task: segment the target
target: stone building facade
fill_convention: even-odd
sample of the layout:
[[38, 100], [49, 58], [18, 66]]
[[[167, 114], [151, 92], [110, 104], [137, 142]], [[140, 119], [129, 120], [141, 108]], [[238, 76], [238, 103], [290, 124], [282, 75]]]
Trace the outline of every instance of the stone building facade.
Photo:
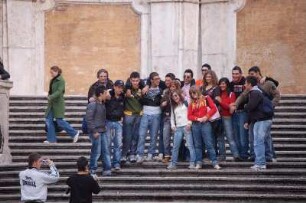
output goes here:
[[2, 0], [0, 6], [2, 12], [0, 24], [0, 54], [15, 83], [10, 94], [19, 95], [45, 95], [48, 88], [50, 66], [57, 65], [62, 67], [67, 84], [66, 95], [84, 95], [92, 82], [96, 80], [96, 71], [102, 67], [107, 69], [110, 73], [110, 78], [114, 80], [127, 78], [130, 72], [135, 70], [140, 72], [143, 78], [153, 71], [158, 71], [162, 77], [169, 72], [173, 72], [181, 79], [186, 68], [194, 70], [196, 79], [201, 77], [200, 67], [202, 63], [210, 63], [219, 76], [230, 76], [231, 68], [235, 65], [241, 66], [245, 72], [252, 64], [262, 67], [263, 73], [274, 77], [281, 82], [280, 88], [282, 93], [306, 93], [306, 58], [305, 54], [306, 42], [306, 1], [300, 0], [147, 0]]

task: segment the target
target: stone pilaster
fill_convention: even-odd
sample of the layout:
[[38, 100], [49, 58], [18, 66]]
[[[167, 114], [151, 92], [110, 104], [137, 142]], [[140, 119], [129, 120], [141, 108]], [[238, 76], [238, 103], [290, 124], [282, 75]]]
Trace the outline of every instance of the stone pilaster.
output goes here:
[[175, 73], [178, 78], [182, 78], [184, 70], [188, 68], [194, 70], [198, 69], [198, 34], [199, 6], [198, 1], [194, 0], [150, 0], [151, 10], [151, 46], [152, 66], [152, 70], [160, 73], [161, 77], [164, 77], [166, 73], [171, 72]]
[[230, 77], [231, 73], [231, 70], [236, 63], [236, 13], [239, 9], [243, 8], [245, 4], [245, 0], [201, 0], [201, 47], [202, 63], [209, 63], [216, 72], [218, 76], [225, 76]]
[[8, 131], [9, 121], [8, 123], [9, 117], [9, 94], [10, 90], [13, 86], [13, 83], [10, 81], [6, 81], [0, 80], [0, 130], [0, 164], [5, 164], [11, 162], [11, 156], [9, 146], [8, 147], [9, 141], [9, 135]]

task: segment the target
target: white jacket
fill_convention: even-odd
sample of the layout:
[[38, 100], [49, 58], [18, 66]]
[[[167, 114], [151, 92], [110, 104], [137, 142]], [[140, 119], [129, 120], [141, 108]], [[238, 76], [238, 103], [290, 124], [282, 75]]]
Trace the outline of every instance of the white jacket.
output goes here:
[[59, 179], [59, 174], [57, 169], [55, 165], [51, 165], [50, 168], [50, 173], [47, 173], [39, 170], [35, 168], [26, 169], [26, 170], [20, 172], [19, 174], [21, 189], [21, 201], [34, 200], [40, 200], [44, 202], [46, 201], [47, 197], [47, 184], [56, 183]]

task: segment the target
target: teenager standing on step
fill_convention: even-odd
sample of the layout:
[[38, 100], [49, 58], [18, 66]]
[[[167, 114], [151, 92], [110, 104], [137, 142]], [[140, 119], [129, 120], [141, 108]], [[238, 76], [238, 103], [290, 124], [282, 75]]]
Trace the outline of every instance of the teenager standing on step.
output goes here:
[[106, 108], [106, 116], [107, 121], [106, 123], [107, 129], [107, 133], [109, 149], [110, 151], [113, 142], [113, 152], [112, 167], [116, 169], [116, 170], [120, 170], [120, 166], [122, 149], [122, 125], [124, 113], [124, 96], [123, 92], [124, 88], [124, 82], [121, 80], [117, 80], [114, 84], [114, 85], [113, 89], [109, 92], [109, 97], [111, 98], [107, 99], [107, 100], [105, 104]]
[[141, 163], [144, 161], [145, 139], [147, 135], [148, 129], [150, 136], [150, 146], [148, 151], [148, 155], [145, 161], [153, 161], [153, 158], [156, 152], [156, 144], [158, 132], [160, 126], [161, 112], [160, 103], [161, 105], [162, 91], [159, 86], [160, 82], [160, 78], [158, 72], [151, 72], [149, 78], [151, 83], [149, 88], [147, 92], [143, 94], [142, 102], [143, 106], [143, 114], [140, 122], [139, 131], [139, 138], [137, 148], [137, 163]]
[[103, 166], [103, 175], [107, 176], [111, 175], [111, 168], [110, 151], [108, 145], [108, 140], [106, 130], [106, 109], [104, 103], [106, 99], [108, 94], [104, 86], [100, 86], [95, 89], [95, 93], [96, 101], [88, 104], [86, 112], [86, 118], [88, 125], [88, 130], [90, 139], [92, 143], [91, 149], [90, 162], [90, 171], [91, 175], [96, 176], [96, 171], [98, 166], [97, 162], [102, 154]]
[[[59, 173], [54, 163], [49, 159], [41, 158], [41, 155], [37, 153], [31, 153], [28, 158], [28, 169], [20, 172], [19, 174], [21, 190], [21, 201], [27, 203], [41, 203], [47, 201], [47, 185], [49, 184], [56, 183], [59, 179]], [[49, 166], [50, 170], [48, 173], [40, 171], [42, 164]]]
[[99, 193], [101, 189], [97, 181], [89, 174], [88, 161], [85, 157], [82, 157], [78, 158], [77, 163], [78, 173], [73, 175], [68, 178], [66, 182], [69, 187], [68, 192], [70, 192], [70, 199], [69, 203], [92, 203], [92, 193], [97, 194]]
[[76, 131], [68, 122], [64, 120], [65, 108], [64, 94], [65, 92], [65, 81], [63, 77], [62, 76], [62, 70], [57, 66], [52, 66], [50, 69], [51, 78], [52, 78], [50, 82], [48, 96], [48, 106], [45, 114], [46, 118], [47, 134], [47, 140], [43, 142], [46, 143], [56, 143], [57, 139], [55, 129], [54, 123], [54, 119], [59, 127], [64, 130], [73, 138], [73, 142], [76, 143], [78, 140], [79, 135], [79, 131]]
[[173, 144], [172, 157], [171, 162], [167, 168], [167, 169], [171, 170], [176, 169], [176, 165], [178, 160], [179, 151], [184, 135], [187, 143], [187, 147], [189, 150], [189, 164], [189, 169], [195, 169], [195, 162], [196, 158], [195, 151], [192, 134], [191, 131], [191, 121], [188, 121], [187, 115], [188, 113], [188, 105], [187, 101], [184, 101], [184, 98], [181, 90], [174, 90], [171, 94], [171, 127], [174, 132]]
[[210, 96], [203, 96], [200, 90], [193, 85], [190, 89], [190, 95], [191, 101], [188, 107], [188, 120], [192, 121], [192, 133], [194, 142], [196, 157], [196, 169], [202, 168], [203, 156], [203, 145], [205, 144], [207, 151], [209, 157], [211, 161], [214, 168], [218, 170], [220, 169], [220, 167], [217, 160], [216, 153], [214, 146], [214, 142], [211, 124], [208, 119], [217, 111], [216, 106]]
[[262, 92], [257, 85], [257, 78], [253, 76], [246, 77], [246, 82], [245, 87], [248, 92], [249, 98], [248, 102], [245, 108], [248, 113], [249, 122], [245, 124], [246, 129], [250, 123], [253, 126], [251, 130], [254, 137], [254, 146], [255, 160], [254, 165], [250, 168], [257, 171], [259, 170], [266, 169], [266, 159], [265, 155], [267, 150], [270, 146], [265, 143], [267, 138], [270, 136], [270, 132], [272, 123], [272, 114], [268, 114], [264, 112], [263, 108], [264, 96]]

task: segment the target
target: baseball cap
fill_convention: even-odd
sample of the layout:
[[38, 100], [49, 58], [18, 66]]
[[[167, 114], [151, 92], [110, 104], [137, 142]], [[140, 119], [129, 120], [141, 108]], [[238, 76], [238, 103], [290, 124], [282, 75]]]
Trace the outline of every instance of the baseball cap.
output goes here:
[[116, 86], [120, 86], [124, 87], [124, 82], [121, 80], [116, 80], [114, 84]]

